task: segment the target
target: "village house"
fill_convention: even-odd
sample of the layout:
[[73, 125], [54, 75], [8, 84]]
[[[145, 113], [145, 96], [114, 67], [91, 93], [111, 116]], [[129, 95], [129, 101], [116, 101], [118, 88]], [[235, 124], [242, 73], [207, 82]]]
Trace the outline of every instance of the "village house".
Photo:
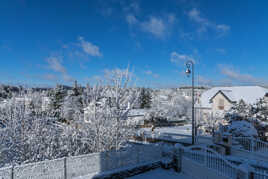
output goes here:
[[[177, 89], [177, 90], [180, 94], [186, 98], [186, 99], [191, 100], [192, 96], [192, 87], [190, 86], [183, 86]], [[200, 103], [200, 99], [202, 94], [206, 91], [210, 89], [207, 87], [200, 86], [196, 86], [195, 88], [194, 86], [194, 94], [195, 92], [194, 96], [195, 94], [196, 103]]]
[[210, 113], [214, 114], [220, 112], [228, 111], [233, 105], [237, 103], [241, 100], [248, 104], [252, 104], [256, 103], [258, 99], [262, 98], [268, 93], [268, 89], [258, 86], [235, 86], [231, 87], [216, 87], [212, 88], [205, 92], [201, 95], [200, 105], [199, 105], [201, 110], [205, 113]]

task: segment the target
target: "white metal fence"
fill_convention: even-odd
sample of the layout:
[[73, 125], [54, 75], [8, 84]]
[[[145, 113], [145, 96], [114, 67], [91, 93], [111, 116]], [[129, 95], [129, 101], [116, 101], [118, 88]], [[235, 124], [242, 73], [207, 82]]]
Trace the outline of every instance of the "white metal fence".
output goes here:
[[253, 172], [252, 173], [252, 178], [255, 179], [268, 179], [268, 174], [266, 173], [264, 173], [255, 171]]
[[238, 142], [239, 142], [239, 143], [243, 148], [245, 150], [252, 152], [256, 152], [267, 153], [268, 156], [268, 143], [251, 137], [234, 137], [233, 139]]
[[[182, 158], [186, 157], [185, 158], [205, 168], [213, 170], [214, 172], [220, 176], [224, 176], [227, 178], [238, 178], [242, 179], [247, 178], [248, 174], [244, 171], [243, 171], [237, 166], [233, 164], [228, 161], [222, 156], [211, 149], [201, 146], [192, 146], [194, 147], [190, 147], [184, 148], [182, 150]], [[200, 174], [205, 172], [207, 177], [210, 178], [211, 172], [206, 171], [200, 171], [201, 172]], [[198, 176], [198, 171], [194, 171], [197, 176]], [[183, 160], [181, 164], [182, 166], [184, 165]], [[185, 169], [190, 171], [192, 169]]]
[[143, 164], [144, 163], [156, 162], [161, 160], [162, 152], [161, 146], [145, 145], [137, 145], [137, 146], [114, 152], [96, 153], [91, 154], [72, 157], [64, 158], [48, 161], [40, 162], [13, 167], [5, 168], [0, 168], [0, 179], [23, 179], [27, 178], [50, 179], [70, 179], [75, 177], [82, 176], [104, 172], [127, 167], [131, 167]]

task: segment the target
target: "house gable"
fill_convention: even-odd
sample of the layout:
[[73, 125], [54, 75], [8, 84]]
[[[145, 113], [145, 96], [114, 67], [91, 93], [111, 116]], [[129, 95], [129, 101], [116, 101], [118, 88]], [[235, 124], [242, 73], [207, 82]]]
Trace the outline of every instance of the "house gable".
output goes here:
[[231, 103], [236, 103], [236, 101], [232, 101], [229, 97], [226, 97], [228, 96], [224, 94], [224, 91], [223, 93], [220, 89], [216, 94], [209, 99], [209, 102], [212, 103], [214, 98], [219, 94], [223, 95], [226, 99], [227, 100]]
[[235, 102], [236, 101], [232, 101], [228, 96], [223, 93], [225, 92], [219, 91], [210, 99], [210, 103], [212, 103], [212, 109], [213, 111], [217, 111], [220, 110], [220, 111], [224, 110], [228, 110], [232, 107]]

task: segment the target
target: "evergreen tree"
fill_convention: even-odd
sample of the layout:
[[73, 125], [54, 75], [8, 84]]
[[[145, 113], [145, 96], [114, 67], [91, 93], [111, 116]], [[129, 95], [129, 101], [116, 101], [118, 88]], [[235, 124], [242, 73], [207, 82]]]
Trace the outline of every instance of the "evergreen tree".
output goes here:
[[62, 86], [58, 85], [57, 85], [55, 89], [52, 90], [50, 95], [51, 101], [51, 108], [52, 116], [55, 117], [59, 118], [60, 116], [61, 111], [63, 103], [64, 103], [64, 97], [66, 96], [66, 92], [63, 90]]
[[147, 108], [151, 108], [152, 98], [151, 93], [149, 89], [142, 88], [141, 90], [140, 97], [139, 102], [140, 100], [140, 108], [142, 109]]

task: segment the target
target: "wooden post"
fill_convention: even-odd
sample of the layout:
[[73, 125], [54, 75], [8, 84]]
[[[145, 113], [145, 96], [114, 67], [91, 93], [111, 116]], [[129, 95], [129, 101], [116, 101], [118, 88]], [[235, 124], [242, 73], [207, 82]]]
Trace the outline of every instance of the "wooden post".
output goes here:
[[68, 158], [64, 157], [64, 179], [67, 179], [67, 159]]

